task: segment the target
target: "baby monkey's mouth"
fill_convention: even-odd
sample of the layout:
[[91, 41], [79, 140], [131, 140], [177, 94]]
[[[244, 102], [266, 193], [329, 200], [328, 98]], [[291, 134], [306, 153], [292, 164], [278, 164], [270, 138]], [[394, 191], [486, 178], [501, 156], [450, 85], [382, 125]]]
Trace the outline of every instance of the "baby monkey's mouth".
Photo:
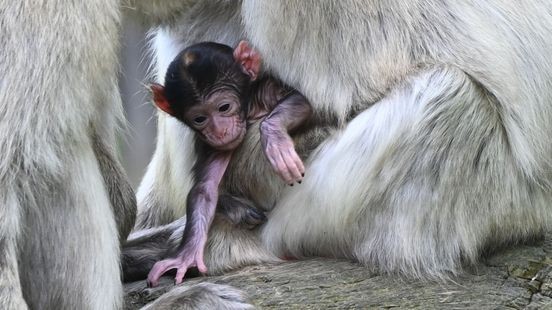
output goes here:
[[244, 127], [240, 132], [235, 138], [218, 146], [214, 147], [216, 149], [222, 151], [228, 151], [236, 149], [242, 142], [245, 136], [246, 131]]

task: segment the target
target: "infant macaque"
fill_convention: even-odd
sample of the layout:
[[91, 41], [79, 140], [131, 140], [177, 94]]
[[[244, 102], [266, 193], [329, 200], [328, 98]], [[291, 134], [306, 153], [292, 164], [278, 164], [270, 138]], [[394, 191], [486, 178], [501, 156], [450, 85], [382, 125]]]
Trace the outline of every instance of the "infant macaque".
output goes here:
[[169, 66], [166, 74], [164, 87], [158, 84], [151, 85], [155, 105], [163, 111], [178, 119], [194, 130], [198, 139], [195, 148], [198, 160], [194, 167], [194, 185], [187, 196], [187, 221], [182, 241], [175, 256], [158, 262], [153, 267], [148, 276], [148, 286], [156, 286], [160, 277], [168, 270], [177, 269], [175, 283], [180, 284], [188, 268], [196, 266], [200, 272], [205, 273], [207, 269], [203, 261], [203, 253], [209, 227], [212, 222], [219, 195], [219, 185], [230, 160], [233, 152], [241, 143], [246, 133], [248, 121], [262, 119], [260, 126], [261, 142], [265, 154], [277, 174], [288, 184], [300, 183], [304, 174], [304, 165], [297, 153], [289, 133], [304, 123], [312, 115], [312, 109], [306, 98], [297, 91], [270, 76], [259, 77], [260, 55], [242, 40], [235, 49], [218, 43], [206, 42], [193, 45], [182, 51]]

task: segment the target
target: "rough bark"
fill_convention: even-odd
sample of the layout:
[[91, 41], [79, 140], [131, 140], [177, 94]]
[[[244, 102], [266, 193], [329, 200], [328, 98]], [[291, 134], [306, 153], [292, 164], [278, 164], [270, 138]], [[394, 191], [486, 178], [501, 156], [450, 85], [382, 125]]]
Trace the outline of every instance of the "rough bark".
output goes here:
[[[250, 266], [221, 276], [201, 277], [186, 280], [182, 285], [186, 286], [197, 283], [206, 282], [230, 285], [244, 291], [253, 305], [260, 309], [314, 309], [419, 308], [423, 309], [444, 308], [448, 309], [457, 308], [490, 309], [504, 308], [525, 309], [541, 309], [552, 308], [552, 235], [548, 234], [546, 238], [531, 245], [515, 246], [501, 251], [487, 258], [482, 259], [480, 264], [466, 268], [463, 273], [448, 280], [436, 281], [407, 279], [396, 275], [383, 275], [357, 264], [345, 261], [319, 258], [301, 261], [286, 262], [278, 265]], [[144, 281], [125, 284], [126, 309], [136, 309], [153, 300], [174, 287], [170, 277], [165, 277], [158, 288], [147, 289]]]

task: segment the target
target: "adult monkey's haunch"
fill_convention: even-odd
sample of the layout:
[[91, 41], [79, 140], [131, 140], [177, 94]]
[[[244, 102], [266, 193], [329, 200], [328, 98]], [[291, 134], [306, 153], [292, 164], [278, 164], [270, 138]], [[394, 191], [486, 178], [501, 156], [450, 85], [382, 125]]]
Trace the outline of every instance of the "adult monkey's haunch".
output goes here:
[[119, 13], [119, 2], [109, 0], [68, 3], [64, 1], [24, 1], [3, 1], [0, 5], [0, 73], [2, 77], [0, 81], [0, 309], [7, 309], [114, 309], [122, 307], [122, 291], [119, 261], [119, 239], [125, 240], [133, 225], [136, 209], [134, 194], [114, 153], [116, 123], [123, 120], [120, 96], [117, 85], [117, 58]]
[[[343, 126], [320, 144], [306, 162], [308, 173], [301, 187], [285, 188], [266, 178], [266, 164], [258, 147], [258, 135], [247, 135], [242, 153], [230, 165], [225, 183], [229, 190], [239, 192], [272, 213], [259, 235], [245, 235], [226, 230], [223, 234], [214, 226], [206, 263], [212, 272], [265, 259], [254, 251], [268, 249], [273, 255], [298, 257], [317, 255], [351, 258], [384, 271], [397, 271], [416, 276], [441, 276], [458, 270], [462, 262], [474, 262], [484, 250], [538, 236], [552, 224], [552, 121], [552, 61], [549, 56], [552, 49], [552, 7], [543, 1], [516, 2], [495, 0], [477, 2], [432, 0], [396, 1], [308, 1], [248, 0], [240, 2], [188, 1], [182, 18], [171, 14], [180, 2], [171, 2], [173, 11], [147, 12], [171, 20], [173, 26], [159, 30], [154, 41], [159, 76], [163, 76], [167, 63], [181, 47], [196, 41], [210, 40], [235, 45], [243, 36], [259, 49], [267, 70], [308, 97], [319, 121]], [[191, 135], [179, 123], [160, 116], [157, 150], [138, 193], [139, 207], [138, 227], [145, 227], [168, 223], [184, 214], [182, 202], [189, 188], [188, 166], [195, 160], [186, 157], [187, 151], [183, 138]]]

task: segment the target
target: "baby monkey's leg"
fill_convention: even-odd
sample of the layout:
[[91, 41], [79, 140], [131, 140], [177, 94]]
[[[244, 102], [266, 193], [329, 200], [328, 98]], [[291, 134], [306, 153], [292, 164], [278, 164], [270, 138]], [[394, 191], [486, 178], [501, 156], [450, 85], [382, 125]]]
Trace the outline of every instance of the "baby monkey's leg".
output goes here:
[[263, 223], [267, 220], [266, 216], [263, 211], [255, 207], [254, 203], [247, 199], [225, 193], [226, 194], [220, 194], [216, 214], [236, 227], [242, 227], [248, 229], [252, 229]]

